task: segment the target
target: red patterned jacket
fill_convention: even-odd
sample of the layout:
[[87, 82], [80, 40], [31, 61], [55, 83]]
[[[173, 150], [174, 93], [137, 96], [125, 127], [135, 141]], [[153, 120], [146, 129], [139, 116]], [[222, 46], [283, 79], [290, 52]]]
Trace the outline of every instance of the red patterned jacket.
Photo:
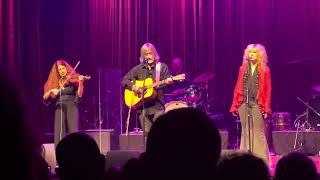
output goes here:
[[[258, 68], [258, 79], [259, 85], [258, 83], [257, 101], [259, 106], [262, 111], [262, 112], [266, 112], [270, 114], [272, 113], [270, 106], [271, 100], [271, 76], [269, 67], [263, 67], [258, 65], [257, 70]], [[239, 107], [243, 103], [244, 99], [243, 81], [243, 77], [247, 69], [247, 64], [248, 63], [244, 64], [240, 67], [239, 72], [238, 79], [234, 90], [233, 101], [230, 110], [230, 112], [237, 112]]]

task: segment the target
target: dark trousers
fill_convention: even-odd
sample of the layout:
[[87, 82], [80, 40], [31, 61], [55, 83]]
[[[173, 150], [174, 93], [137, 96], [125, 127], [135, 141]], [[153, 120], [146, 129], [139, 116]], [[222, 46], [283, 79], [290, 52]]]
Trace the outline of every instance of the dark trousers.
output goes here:
[[55, 114], [55, 118], [54, 139], [55, 147], [62, 138], [66, 135], [71, 133], [76, 132], [79, 130], [79, 114], [78, 110], [77, 103], [73, 102], [64, 102], [61, 107], [60, 103], [56, 105]]
[[143, 113], [143, 110], [139, 116], [139, 118], [142, 130], [144, 130], [146, 136], [150, 130], [152, 126], [152, 125], [158, 117], [164, 113], [164, 111], [162, 110], [160, 110], [158, 111], [153, 114], [151, 114]]

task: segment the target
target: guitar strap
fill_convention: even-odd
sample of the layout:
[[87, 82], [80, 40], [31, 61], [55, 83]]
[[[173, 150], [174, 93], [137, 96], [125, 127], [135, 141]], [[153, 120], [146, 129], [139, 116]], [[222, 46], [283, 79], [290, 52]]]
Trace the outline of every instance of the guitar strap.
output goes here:
[[155, 82], [158, 83], [160, 80], [161, 64], [161, 62], [158, 62], [156, 65], [155, 71], [156, 70]]

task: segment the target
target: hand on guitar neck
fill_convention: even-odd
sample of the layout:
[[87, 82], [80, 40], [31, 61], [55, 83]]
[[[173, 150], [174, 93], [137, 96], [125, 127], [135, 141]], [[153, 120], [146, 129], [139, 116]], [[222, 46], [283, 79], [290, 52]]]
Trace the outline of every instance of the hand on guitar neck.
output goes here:
[[171, 77], [166, 79], [166, 84], [172, 84], [173, 82], [173, 78]]

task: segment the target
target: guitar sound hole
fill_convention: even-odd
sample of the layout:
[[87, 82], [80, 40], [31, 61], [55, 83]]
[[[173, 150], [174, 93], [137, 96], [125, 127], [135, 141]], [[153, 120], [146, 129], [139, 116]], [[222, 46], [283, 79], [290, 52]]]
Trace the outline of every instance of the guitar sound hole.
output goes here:
[[145, 95], [147, 92], [148, 91], [144, 91], [142, 92], [136, 93], [136, 95], [138, 98], [142, 98], [142, 93]]

